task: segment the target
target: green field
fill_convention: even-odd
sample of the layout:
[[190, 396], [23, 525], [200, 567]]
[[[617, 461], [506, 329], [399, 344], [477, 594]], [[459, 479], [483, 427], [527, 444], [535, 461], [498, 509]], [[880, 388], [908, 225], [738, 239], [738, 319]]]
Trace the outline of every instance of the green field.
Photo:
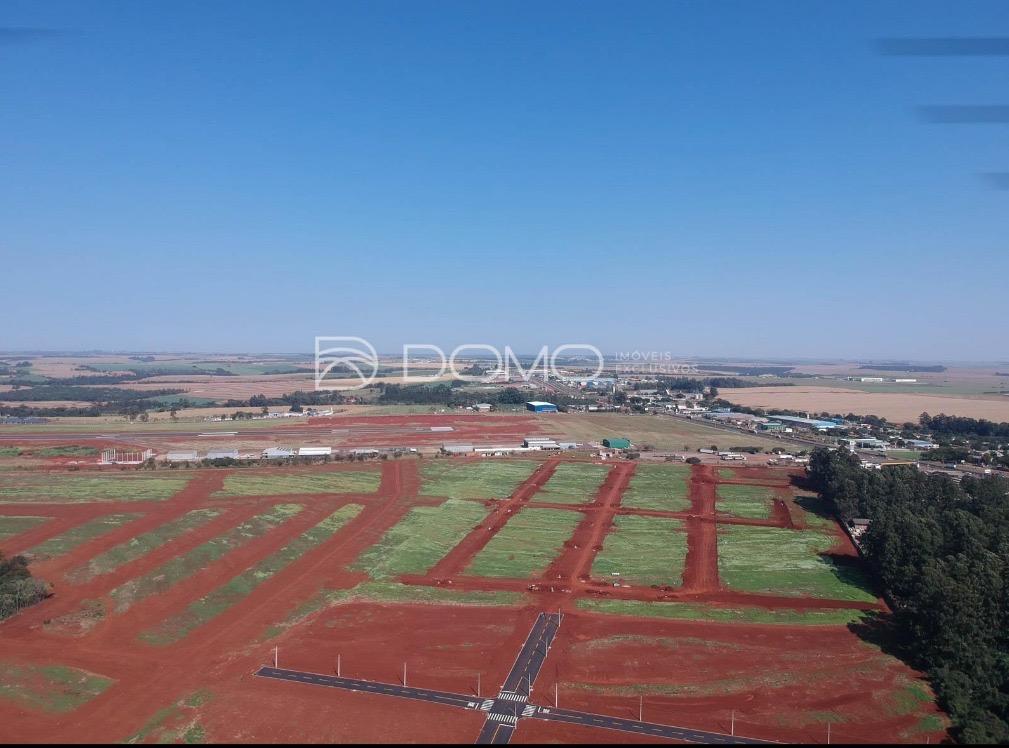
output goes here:
[[684, 511], [690, 508], [689, 485], [691, 470], [690, 466], [668, 465], [644, 465], [638, 464], [621, 501], [621, 506], [629, 508], [675, 512]]
[[53, 537], [26, 551], [24, 555], [34, 561], [38, 561], [63, 555], [71, 551], [87, 542], [103, 535], [143, 515], [135, 514], [118, 514], [104, 516], [91, 520]]
[[570, 538], [582, 515], [577, 512], [554, 509], [525, 508], [516, 513], [473, 560], [464, 573], [471, 575], [489, 577], [524, 578], [540, 573], [560, 554], [564, 542]]
[[0, 516], [0, 540], [4, 540], [37, 527], [51, 519], [50, 517], [30, 516]]
[[8, 458], [17, 457], [22, 453], [22, 449], [18, 447], [0, 447], [0, 458]]
[[523, 481], [527, 479], [538, 466], [537, 462], [525, 460], [498, 460], [488, 459], [478, 462], [449, 459], [425, 461], [421, 468], [422, 482], [421, 493], [430, 496], [444, 496], [457, 499], [504, 498], [510, 496]]
[[25, 665], [6, 662], [0, 664], [0, 698], [11, 702], [20, 707], [60, 714], [71, 712], [100, 694], [114, 683], [111, 679], [71, 667], [51, 665]]
[[677, 519], [620, 515], [614, 518], [615, 528], [608, 533], [592, 567], [592, 577], [612, 581], [620, 580], [637, 585], [658, 585], [681, 586], [688, 541], [681, 521]]
[[383, 580], [392, 578], [402, 574], [422, 574], [428, 571], [486, 517], [488, 509], [480, 503], [469, 501], [450, 499], [436, 507], [417, 507], [412, 509], [406, 517], [388, 531], [380, 542], [365, 551], [351, 568], [367, 572], [372, 579]]
[[108, 501], [150, 501], [167, 499], [183, 488], [189, 478], [156, 476], [145, 474], [117, 474], [100, 476], [19, 474], [6, 475], [0, 489], [0, 503], [78, 503]]
[[716, 511], [728, 514], [735, 517], [754, 519], [769, 519], [772, 514], [773, 502], [776, 497], [775, 490], [767, 486], [747, 485], [717, 485]]
[[343, 470], [323, 473], [315, 472], [240, 472], [229, 475], [225, 478], [222, 489], [214, 494], [215, 497], [284, 495], [302, 495], [336, 493], [372, 493], [377, 490], [380, 482], [380, 473], [376, 470]]
[[66, 575], [68, 580], [76, 584], [82, 584], [96, 577], [113, 571], [123, 565], [143, 556], [186, 533], [203, 525], [220, 515], [223, 511], [216, 509], [199, 509], [194, 510], [151, 531], [137, 536], [97, 556]]
[[876, 602], [876, 596], [870, 591], [863, 575], [857, 567], [837, 564], [824, 555], [834, 545], [835, 537], [829, 531], [813, 530], [793, 530], [777, 528], [723, 525], [718, 528], [718, 563], [721, 580], [729, 588], [736, 591], [791, 596], [800, 596], [861, 602]]
[[229, 552], [273, 530], [303, 510], [303, 506], [296, 504], [280, 504], [243, 522], [239, 525], [182, 555], [172, 559], [144, 576], [131, 580], [109, 593], [116, 605], [116, 612], [125, 612], [134, 604], [152, 595], [162, 593], [180, 581], [200, 571]]
[[363, 507], [356, 504], [349, 504], [335, 511], [326, 518], [288, 543], [283, 549], [272, 554], [210, 593], [191, 604], [186, 610], [165, 620], [156, 628], [143, 633], [138, 637], [143, 641], [159, 646], [164, 646], [183, 639], [194, 630], [243, 601], [257, 587], [318, 546], [328, 540], [359, 513]]
[[637, 617], [644, 617], [711, 622], [798, 625], [833, 625], [842, 626], [862, 620], [864, 612], [854, 609], [797, 610], [789, 609], [770, 609], [753, 606], [719, 607], [709, 605], [685, 603], [655, 603], [632, 600], [610, 600], [582, 599], [577, 602], [577, 608], [590, 612]]
[[583, 504], [593, 502], [600, 487], [611, 469], [610, 466], [580, 463], [561, 463], [545, 485], [533, 496], [532, 501], [571, 504]]

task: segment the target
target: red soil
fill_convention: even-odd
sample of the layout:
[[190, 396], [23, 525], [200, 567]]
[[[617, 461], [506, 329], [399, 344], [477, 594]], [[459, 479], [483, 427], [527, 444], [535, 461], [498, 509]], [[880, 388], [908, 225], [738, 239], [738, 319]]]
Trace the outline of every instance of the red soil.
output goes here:
[[[474, 694], [479, 673], [484, 695], [497, 692], [538, 611], [563, 607], [567, 615], [533, 694], [534, 703], [551, 704], [555, 680], [560, 682], [561, 706], [635, 718], [637, 693], [612, 691], [646, 684], [645, 719], [727, 733], [730, 712], [736, 710], [737, 734], [781, 740], [823, 740], [822, 714], [837, 714], [845, 723], [833, 725], [836, 741], [905, 740], [917, 716], [896, 717], [885, 699], [915, 673], [863, 643], [846, 628], [697, 623], [603, 616], [577, 610], [576, 600], [602, 592], [617, 599], [670, 599], [789, 608], [871, 607], [836, 601], [739, 594], [719, 589], [713, 466], [695, 466], [690, 486], [691, 509], [683, 513], [656, 513], [685, 519], [689, 537], [683, 589], [667, 590], [640, 587], [600, 590], [587, 574], [617, 511], [634, 465], [616, 463], [590, 506], [562, 507], [585, 515], [568, 544], [532, 593], [529, 580], [458, 577], [474, 554], [551, 477], [557, 458], [544, 464], [427, 575], [403, 578], [404, 583], [434, 585], [451, 580], [455, 589], [527, 591], [529, 608], [354, 603], [328, 608], [267, 642], [263, 634], [322, 589], [347, 589], [366, 577], [347, 568], [413, 507], [441, 500], [419, 496], [417, 461], [385, 461], [377, 494], [210, 498], [229, 470], [202, 470], [180, 494], [164, 502], [0, 505], [0, 513], [50, 515], [54, 520], [9, 540], [9, 548], [24, 548], [101, 514], [138, 511], [145, 516], [36, 569], [55, 583], [57, 596], [2, 624], [0, 661], [73, 666], [113, 678], [117, 685], [68, 715], [50, 716], [0, 700], [4, 740], [118, 741], [138, 731], [153, 714], [201, 688], [214, 695], [196, 714], [210, 741], [359, 741], [466, 742], [476, 737], [485, 715], [370, 695], [258, 680], [250, 675], [279, 646], [281, 666], [330, 673], [339, 653], [345, 675], [396, 682], [406, 661], [409, 684]], [[306, 510], [288, 522], [121, 615], [111, 614], [68, 644], [67, 629], [44, 622], [79, 609], [84, 599], [101, 599], [121, 583], [144, 574], [274, 503], [303, 502]], [[328, 540], [256, 588], [246, 599], [169, 647], [150, 647], [135, 638], [285, 544], [336, 508], [351, 502], [365, 506], [361, 513]], [[222, 516], [115, 571], [80, 585], [71, 585], [62, 575], [116, 544], [200, 506], [221, 506]], [[517, 742], [633, 740], [633, 736], [525, 720], [514, 735]], [[786, 502], [776, 503], [773, 523], [791, 522]], [[838, 530], [837, 553], [855, 554], [849, 540]], [[768, 471], [764, 478], [784, 488], [784, 471]], [[310, 468], [317, 471], [357, 469], [343, 464]]]

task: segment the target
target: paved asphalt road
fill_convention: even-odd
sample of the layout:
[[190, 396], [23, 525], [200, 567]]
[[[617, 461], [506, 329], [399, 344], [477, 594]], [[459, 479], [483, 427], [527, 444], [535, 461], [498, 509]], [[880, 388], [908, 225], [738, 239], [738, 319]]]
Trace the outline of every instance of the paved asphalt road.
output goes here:
[[460, 708], [477, 709], [481, 701], [479, 698], [460, 694], [408, 687], [395, 684], [390, 684], [318, 674], [263, 666], [255, 674], [256, 676], [336, 688], [367, 693], [371, 693], [436, 703]]
[[538, 707], [532, 718], [627, 732], [645, 736], [649, 738], [664, 738], [686, 742], [712, 744], [764, 744], [768, 741], [750, 739], [665, 725], [611, 717], [570, 710]]
[[549, 647], [556, 635], [561, 621], [559, 614], [540, 613], [529, 634], [500, 692], [493, 698], [483, 698], [460, 694], [263, 666], [254, 674], [259, 677], [429, 702], [459, 708], [484, 711], [488, 716], [475, 743], [501, 745], [508, 744], [518, 723], [524, 717], [619, 731], [655, 739], [668, 739], [683, 742], [713, 744], [760, 744], [770, 742], [684, 728], [570, 710], [536, 706], [528, 703], [529, 694], [549, 651]]

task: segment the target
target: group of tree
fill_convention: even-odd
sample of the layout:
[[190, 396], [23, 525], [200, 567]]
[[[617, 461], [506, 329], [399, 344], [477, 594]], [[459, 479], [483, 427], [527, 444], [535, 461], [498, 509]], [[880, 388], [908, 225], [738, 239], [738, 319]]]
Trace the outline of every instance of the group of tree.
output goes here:
[[52, 592], [49, 585], [32, 577], [28, 567], [27, 559], [22, 556], [15, 556], [8, 559], [0, 552], [0, 620], [8, 617], [13, 614], [50, 596]]
[[995, 422], [990, 420], [940, 414], [936, 416], [931, 416], [927, 413], [922, 413], [919, 419], [919, 425], [924, 429], [937, 436], [970, 436], [986, 438], [1009, 438], [1009, 422]]
[[944, 474], [924, 474], [911, 467], [891, 467], [880, 470], [863, 469], [858, 458], [844, 451], [813, 450], [809, 474], [813, 485], [843, 518], [866, 517], [870, 523], [862, 544], [866, 561], [892, 607], [893, 616], [886, 621], [893, 645], [909, 662], [929, 673], [941, 705], [953, 719], [952, 735], [963, 742], [980, 743], [1009, 742], [1009, 494], [1009, 482], [1000, 477], [965, 478], [958, 484]]

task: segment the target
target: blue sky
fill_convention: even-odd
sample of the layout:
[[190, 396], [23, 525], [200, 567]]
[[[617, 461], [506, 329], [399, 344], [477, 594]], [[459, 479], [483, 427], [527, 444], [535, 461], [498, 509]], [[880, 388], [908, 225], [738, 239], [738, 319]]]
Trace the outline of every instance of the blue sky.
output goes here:
[[1009, 35], [1004, 3], [687, 1], [637, 2], [29, 2], [7, 0], [0, 10], [0, 27], [53, 30], [39, 35], [0, 34], [0, 265], [6, 314], [0, 349], [81, 349], [310, 351], [314, 335], [360, 335], [387, 351], [405, 342], [487, 342], [524, 351], [575, 340], [607, 350], [670, 350], [676, 354], [989, 360], [1006, 358], [1009, 192], [988, 189], [978, 174], [1009, 169], [1006, 125], [924, 125], [913, 110], [921, 104], [1004, 104], [1009, 58], [901, 58], [876, 55], [872, 41], [881, 37]]

